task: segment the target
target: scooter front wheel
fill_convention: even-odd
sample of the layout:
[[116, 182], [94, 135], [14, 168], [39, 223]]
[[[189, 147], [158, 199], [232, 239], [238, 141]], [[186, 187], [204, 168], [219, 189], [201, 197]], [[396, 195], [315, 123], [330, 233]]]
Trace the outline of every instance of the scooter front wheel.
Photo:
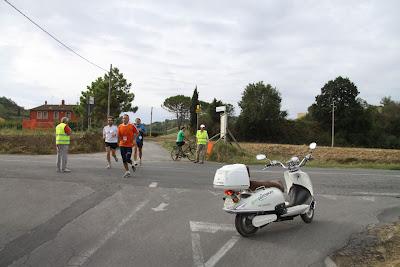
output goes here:
[[241, 235], [244, 237], [249, 237], [257, 232], [259, 228], [254, 226], [252, 223], [252, 219], [254, 218], [254, 215], [237, 214], [235, 220], [235, 225], [236, 229], [239, 233]]
[[311, 223], [313, 219], [315, 211], [315, 202], [313, 202], [310, 206], [309, 210], [305, 213], [300, 215], [302, 219], [305, 223]]

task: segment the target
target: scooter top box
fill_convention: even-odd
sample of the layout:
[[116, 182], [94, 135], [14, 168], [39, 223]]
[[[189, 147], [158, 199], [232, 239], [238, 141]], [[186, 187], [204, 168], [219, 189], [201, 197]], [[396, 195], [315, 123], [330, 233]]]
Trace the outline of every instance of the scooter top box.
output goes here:
[[226, 165], [218, 169], [215, 174], [214, 179], [214, 183], [213, 181], [214, 188], [224, 189], [225, 190], [229, 189], [236, 190], [248, 189], [250, 185], [249, 175], [247, 169], [247, 167], [243, 164], [234, 164], [230, 165]]

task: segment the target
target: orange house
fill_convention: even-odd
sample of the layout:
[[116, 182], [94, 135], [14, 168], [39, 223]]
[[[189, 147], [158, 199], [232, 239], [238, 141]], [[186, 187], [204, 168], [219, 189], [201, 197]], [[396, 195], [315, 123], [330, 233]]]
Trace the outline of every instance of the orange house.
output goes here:
[[78, 116], [75, 114], [73, 109], [77, 105], [66, 105], [64, 100], [62, 100], [60, 105], [49, 105], [45, 100], [45, 104], [31, 109], [30, 112], [30, 119], [24, 119], [21, 126], [25, 129], [50, 128], [55, 128], [56, 123], [60, 122], [61, 117], [68, 117], [72, 123], [78, 121]]

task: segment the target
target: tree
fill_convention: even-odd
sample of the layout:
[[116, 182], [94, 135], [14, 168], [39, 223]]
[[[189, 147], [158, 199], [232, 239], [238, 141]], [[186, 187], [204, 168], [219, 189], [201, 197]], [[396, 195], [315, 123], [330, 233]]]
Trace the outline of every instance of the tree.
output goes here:
[[309, 109], [312, 118], [318, 122], [325, 131], [330, 131], [332, 122], [332, 104], [334, 101], [335, 107], [335, 141], [337, 138], [337, 143], [343, 145], [363, 145], [367, 143], [369, 138], [367, 134], [370, 130], [371, 124], [367, 117], [366, 111], [368, 104], [363, 100], [357, 97], [359, 92], [356, 86], [349, 79], [338, 76], [335, 80], [327, 82], [321, 89], [321, 94], [317, 95], [315, 99], [315, 102]]
[[262, 81], [255, 84], [254, 83], [248, 84], [242, 95], [242, 99], [238, 104], [241, 109], [241, 113], [238, 118], [236, 126], [239, 135], [246, 140], [279, 141], [280, 130], [280, 126], [287, 115], [287, 111], [281, 111], [281, 97], [279, 91], [269, 84], [265, 85]]
[[371, 121], [373, 126], [371, 130], [371, 145], [375, 147], [392, 148], [400, 148], [400, 102], [393, 101], [390, 97], [384, 97], [381, 101], [381, 106], [369, 106], [368, 110], [370, 114]]
[[[77, 111], [84, 120], [87, 121], [88, 111], [88, 102], [90, 96], [94, 97], [95, 103], [91, 111], [92, 122], [94, 125], [101, 126], [106, 119], [107, 113], [109, 82], [109, 72], [102, 77], [99, 77], [87, 87], [86, 91], [81, 92], [80, 102]], [[123, 112], [130, 112], [128, 111], [137, 112], [138, 107], [132, 105], [135, 95], [131, 91], [132, 84], [127, 82], [123, 74], [119, 72], [119, 69], [114, 67], [112, 69], [110, 111], [110, 116], [117, 117]]]
[[177, 96], [173, 96], [166, 99], [165, 100], [162, 106], [164, 109], [170, 112], [175, 114], [179, 128], [181, 127], [183, 120], [188, 119], [190, 112], [191, 98], [183, 95], [175, 95]]
[[197, 86], [196, 87], [194, 90], [193, 95], [191, 99], [190, 110], [190, 127], [192, 132], [194, 132], [196, 130], [197, 124], [197, 117], [196, 108], [199, 103], [198, 97], [198, 93]]

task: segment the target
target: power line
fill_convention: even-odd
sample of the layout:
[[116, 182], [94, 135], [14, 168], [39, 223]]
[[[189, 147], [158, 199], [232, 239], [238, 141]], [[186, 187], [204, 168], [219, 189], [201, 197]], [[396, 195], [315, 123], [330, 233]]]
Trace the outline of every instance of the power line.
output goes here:
[[96, 67], [106, 72], [108, 72], [109, 71], [105, 69], [76, 52], [71, 48], [67, 45], [65, 44], [57, 38], [42, 27], [37, 23], [30, 18], [21, 11], [7, 0], [3, 0], [13, 8], [27, 19], [36, 26], [60, 44], [65, 48], [73, 53], [82, 59]]

